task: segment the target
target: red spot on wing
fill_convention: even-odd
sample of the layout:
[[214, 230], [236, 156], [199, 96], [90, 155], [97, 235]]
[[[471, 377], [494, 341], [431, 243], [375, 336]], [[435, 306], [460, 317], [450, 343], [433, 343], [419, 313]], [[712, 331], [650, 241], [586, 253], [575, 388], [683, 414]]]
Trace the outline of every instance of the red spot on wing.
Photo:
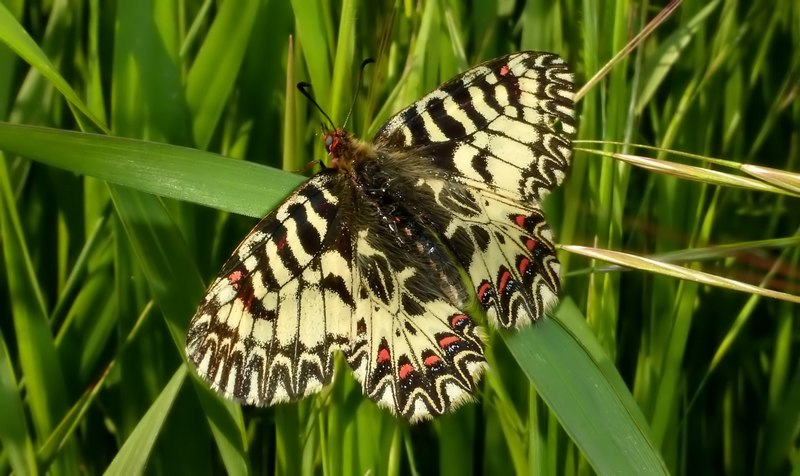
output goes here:
[[451, 317], [450, 321], [451, 327], [456, 328], [460, 327], [463, 323], [469, 319], [465, 314], [459, 314], [452, 317]]
[[507, 65], [503, 65], [500, 69], [499, 73], [501, 76], [505, 76], [509, 74], [510, 72], [510, 70], [508, 66]]
[[287, 240], [286, 234], [278, 240], [277, 244], [277, 248], [278, 250], [282, 250], [286, 244]]
[[530, 263], [529, 259], [525, 257], [521, 257], [518, 264], [518, 268], [520, 275], [525, 274], [526, 271]]
[[520, 227], [524, 229], [526, 224], [526, 217], [523, 215], [518, 215], [514, 217], [514, 222]]
[[480, 286], [478, 289], [477, 294], [478, 299], [483, 303], [485, 302], [487, 293], [491, 291], [492, 287], [491, 283], [484, 281]]
[[236, 270], [229, 274], [227, 278], [230, 284], [234, 290], [238, 291], [240, 286], [240, 281], [246, 277], [246, 273], [241, 270]]
[[399, 376], [401, 379], [405, 379], [409, 377], [409, 376], [414, 370], [413, 366], [409, 363], [405, 363], [400, 367], [399, 372]]
[[500, 294], [504, 293], [510, 279], [511, 279], [511, 275], [509, 271], [508, 270], [504, 270], [500, 278], [499, 286]]
[[528, 250], [531, 251], [536, 247], [537, 243], [535, 240], [528, 238], [527, 238], [525, 242], [525, 245]]
[[440, 363], [441, 359], [436, 355], [430, 355], [424, 359], [424, 365], [428, 367], [432, 367]]
[[239, 268], [231, 272], [227, 277], [229, 283], [236, 293], [235, 299], [237, 299], [241, 302], [244, 309], [249, 312], [252, 306], [254, 299], [254, 291], [252, 283], [246, 281], [248, 274], [247, 270]]
[[254, 293], [252, 287], [248, 287], [250, 286], [244, 288], [239, 296], [245, 310], [249, 312], [251, 310], [254, 299]]
[[461, 340], [460, 338], [456, 336], [451, 335], [442, 338], [438, 341], [440, 348], [445, 349], [454, 343], [459, 341]]
[[390, 360], [390, 353], [388, 349], [386, 348], [381, 348], [378, 353], [377, 362], [379, 364]]
[[235, 284], [241, 280], [244, 276], [244, 274], [241, 270], [237, 270], [232, 272], [232, 273], [228, 275], [228, 279], [230, 284]]

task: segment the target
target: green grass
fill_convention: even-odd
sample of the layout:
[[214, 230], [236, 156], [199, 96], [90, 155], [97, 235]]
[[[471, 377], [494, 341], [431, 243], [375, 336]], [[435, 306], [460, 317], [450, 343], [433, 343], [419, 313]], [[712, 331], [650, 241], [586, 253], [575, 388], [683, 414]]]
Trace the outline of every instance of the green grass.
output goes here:
[[[89, 2], [1, 2], [0, 12], [0, 260], [0, 473], [213, 473], [350, 474], [651, 473], [800, 474], [800, 343], [799, 214], [800, 93], [800, 9], [794, 0], [685, 1], [628, 53], [609, 63], [664, 7], [637, 2], [460, 2], [447, 0], [385, 4], [362, 1]], [[367, 138], [392, 114], [469, 65], [524, 48], [556, 52], [568, 60], [581, 87], [579, 143], [567, 183], [544, 204], [562, 251], [563, 305], [543, 322], [515, 334], [492, 331], [487, 352], [492, 370], [485, 376], [476, 402], [434, 422], [411, 427], [374, 407], [339, 361], [334, 385], [313, 398], [268, 409], [242, 408], [220, 399], [184, 365], [183, 334], [206, 286], [243, 235], [303, 179], [290, 173], [326, 156], [319, 138], [319, 116], [293, 87], [298, 80], [312, 83], [315, 96], [335, 121], [342, 121], [352, 101], [360, 60], [374, 56], [348, 128]]]

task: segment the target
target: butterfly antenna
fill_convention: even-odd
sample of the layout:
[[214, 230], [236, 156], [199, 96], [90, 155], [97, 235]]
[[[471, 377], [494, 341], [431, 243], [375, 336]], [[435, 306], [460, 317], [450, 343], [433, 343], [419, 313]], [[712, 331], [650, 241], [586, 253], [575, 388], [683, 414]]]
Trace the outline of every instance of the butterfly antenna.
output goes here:
[[337, 128], [334, 123], [331, 119], [323, 109], [317, 102], [313, 97], [309, 91], [311, 88], [311, 84], [306, 82], [299, 82], [297, 85], [297, 89], [311, 102], [331, 125], [331, 130], [336, 130]]
[[362, 83], [363, 77], [363, 73], [366, 66], [370, 64], [375, 63], [375, 60], [371, 58], [366, 58], [361, 62], [355, 93], [348, 113], [344, 121], [342, 128], [344, 129], [352, 114]]

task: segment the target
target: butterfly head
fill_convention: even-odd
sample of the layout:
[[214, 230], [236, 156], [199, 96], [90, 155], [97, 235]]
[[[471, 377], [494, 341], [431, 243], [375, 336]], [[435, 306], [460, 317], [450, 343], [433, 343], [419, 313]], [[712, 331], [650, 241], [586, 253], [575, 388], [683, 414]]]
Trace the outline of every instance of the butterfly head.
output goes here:
[[323, 132], [323, 139], [326, 150], [330, 158], [332, 168], [342, 169], [347, 167], [346, 162], [349, 162], [346, 160], [348, 145], [348, 139], [349, 135], [344, 129], [338, 128], [328, 132]]
[[331, 131], [323, 133], [323, 140], [330, 159], [330, 164], [331, 168], [337, 169], [342, 172], [351, 172], [355, 162], [358, 162], [375, 156], [374, 148], [367, 143], [357, 139], [351, 134], [340, 127]]
[[348, 134], [344, 129], [336, 129], [331, 132], [325, 132], [323, 135], [323, 139], [327, 152], [334, 160], [340, 152], [341, 146], [346, 142]]

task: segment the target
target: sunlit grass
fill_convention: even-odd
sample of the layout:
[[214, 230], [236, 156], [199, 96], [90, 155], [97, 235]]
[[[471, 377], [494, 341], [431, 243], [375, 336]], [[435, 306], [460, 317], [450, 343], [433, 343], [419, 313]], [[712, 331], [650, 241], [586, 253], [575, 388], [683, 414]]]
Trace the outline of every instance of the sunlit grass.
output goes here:
[[[798, 352], [800, 348], [798, 258], [799, 53], [798, 5], [791, 0], [743, 2], [685, 1], [635, 47], [609, 64], [662, 9], [636, 2], [473, 2], [401, 2], [394, 8], [369, 2], [92, 2], [0, 5], [0, 93], [0, 152], [0, 243], [3, 247], [0, 310], [0, 473], [155, 473], [408, 474], [647, 472], [790, 473], [800, 471]], [[335, 384], [314, 398], [265, 410], [245, 408], [220, 400], [185, 367], [183, 334], [207, 283], [255, 221], [303, 179], [278, 170], [296, 171], [325, 156], [319, 137], [319, 115], [293, 89], [297, 80], [312, 82], [315, 97], [336, 122], [343, 121], [353, 97], [358, 98], [349, 128], [366, 139], [393, 113], [468, 66], [513, 50], [553, 50], [568, 60], [581, 87], [579, 145], [567, 183], [544, 204], [561, 250], [565, 303], [546, 321], [516, 334], [491, 333], [487, 352], [492, 366], [474, 403], [438, 421], [409, 427], [365, 399], [343, 362], [337, 364]], [[360, 61], [373, 56], [361, 93], [354, 90]]]

